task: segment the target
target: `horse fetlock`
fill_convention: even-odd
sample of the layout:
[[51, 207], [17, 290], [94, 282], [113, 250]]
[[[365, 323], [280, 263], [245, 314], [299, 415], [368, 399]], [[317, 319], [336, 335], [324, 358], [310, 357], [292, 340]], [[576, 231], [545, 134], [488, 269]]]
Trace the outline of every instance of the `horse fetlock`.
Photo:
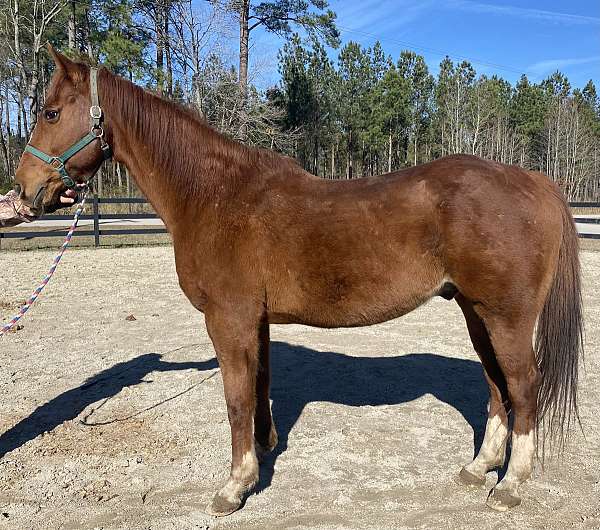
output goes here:
[[463, 467], [460, 472], [458, 478], [459, 483], [469, 486], [481, 486], [485, 485], [486, 477], [486, 473], [491, 470], [503, 466], [505, 458], [505, 446], [502, 446], [500, 450], [492, 454], [487, 454], [483, 451], [471, 462]]
[[[488, 419], [485, 432], [484, 439], [478, 454], [472, 464], [472, 468], [479, 468], [484, 473], [497, 467], [501, 467], [504, 464], [508, 434], [507, 425], [504, 424], [501, 417], [496, 415]], [[475, 470], [470, 469], [471, 473]]]
[[486, 473], [496, 468], [500, 468], [504, 465], [505, 457], [505, 452], [503, 448], [502, 451], [494, 455], [482, 455], [481, 453], [470, 463], [464, 466], [464, 469], [475, 476], [484, 477]]
[[264, 456], [272, 451], [277, 446], [278, 442], [278, 435], [276, 431], [275, 427], [272, 423], [269, 434], [266, 440], [261, 440], [255, 439], [255, 447], [256, 455], [259, 461], [260, 462]]
[[505, 480], [519, 484], [525, 481], [531, 476], [534, 466], [535, 444], [535, 434], [533, 430], [526, 434], [521, 434], [513, 433], [512, 442], [512, 452], [507, 473]]
[[231, 473], [230, 480], [234, 481], [250, 488], [258, 481], [258, 471], [259, 473], [258, 461], [254, 450], [244, 454], [240, 463], [240, 464], [232, 468]]

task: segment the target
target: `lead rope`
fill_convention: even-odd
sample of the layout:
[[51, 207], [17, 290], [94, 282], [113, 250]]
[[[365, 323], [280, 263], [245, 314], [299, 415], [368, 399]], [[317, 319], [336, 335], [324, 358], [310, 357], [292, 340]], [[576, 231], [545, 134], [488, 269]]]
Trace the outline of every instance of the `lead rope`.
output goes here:
[[88, 192], [87, 188], [83, 192], [83, 197], [77, 208], [70, 228], [60, 249], [53, 262], [46, 276], [34, 291], [31, 296], [21, 308], [18, 314], [13, 317], [10, 322], [0, 329], [0, 337], [2, 337], [13, 328], [16, 324], [30, 308], [35, 302], [52, 277], [61, 259], [69, 244], [76, 229], [81, 214], [84, 208]]

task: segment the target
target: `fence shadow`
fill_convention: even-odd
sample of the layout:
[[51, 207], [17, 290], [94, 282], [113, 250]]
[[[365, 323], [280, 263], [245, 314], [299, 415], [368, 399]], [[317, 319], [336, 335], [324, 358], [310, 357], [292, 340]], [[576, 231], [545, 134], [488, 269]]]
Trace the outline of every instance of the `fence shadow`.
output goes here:
[[[445, 357], [431, 353], [416, 353], [393, 357], [351, 357], [340, 353], [327, 351], [323, 352], [282, 342], [272, 342], [272, 382], [273, 415], [279, 436], [279, 446], [263, 461], [258, 491], [262, 491], [271, 484], [276, 459], [288, 448], [288, 437], [306, 405], [318, 401], [353, 406], [403, 404], [429, 393], [457, 410], [473, 428], [474, 446], [477, 451], [481, 443], [485, 426], [488, 391], [479, 362]], [[149, 353], [115, 365], [95, 375], [79, 386], [63, 393], [37, 408], [28, 416], [0, 436], [0, 457], [66, 421], [74, 419], [91, 404], [118, 394], [125, 387], [141, 384], [145, 376], [152, 372], [195, 369], [201, 371], [218, 368], [216, 358], [199, 362], [166, 362], [158, 353]]]

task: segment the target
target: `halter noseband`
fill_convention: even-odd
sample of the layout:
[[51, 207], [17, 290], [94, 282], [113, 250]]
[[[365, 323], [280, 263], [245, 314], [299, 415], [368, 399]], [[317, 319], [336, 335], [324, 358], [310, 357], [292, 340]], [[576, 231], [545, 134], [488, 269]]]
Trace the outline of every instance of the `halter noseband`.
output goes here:
[[99, 103], [97, 80], [98, 69], [94, 68], [90, 68], [90, 85], [91, 101], [92, 105], [89, 110], [91, 121], [91, 127], [90, 132], [66, 150], [65, 152], [58, 156], [49, 155], [43, 152], [28, 143], [24, 151], [29, 153], [46, 163], [52, 166], [59, 174], [65, 186], [69, 189], [74, 189], [78, 186], [74, 179], [69, 176], [65, 166], [67, 161], [95, 140], [100, 140], [102, 153], [105, 160], [110, 158], [112, 155], [111, 149], [104, 139], [104, 131], [102, 125], [103, 117], [103, 113]]

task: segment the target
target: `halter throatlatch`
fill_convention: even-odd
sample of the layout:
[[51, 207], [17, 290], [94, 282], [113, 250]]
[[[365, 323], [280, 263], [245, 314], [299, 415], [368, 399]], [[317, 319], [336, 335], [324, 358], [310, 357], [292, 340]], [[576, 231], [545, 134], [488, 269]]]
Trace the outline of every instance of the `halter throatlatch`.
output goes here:
[[73, 189], [77, 188], [77, 184], [74, 179], [69, 176], [65, 165], [67, 161], [95, 140], [99, 140], [104, 159], [109, 159], [112, 155], [111, 149], [104, 137], [104, 131], [102, 126], [103, 116], [103, 111], [99, 104], [97, 80], [98, 69], [94, 68], [90, 68], [90, 92], [92, 105], [89, 110], [91, 121], [91, 127], [90, 132], [70, 147], [63, 153], [57, 156], [49, 155], [36, 148], [29, 144], [25, 147], [25, 151], [33, 155], [44, 162], [52, 166], [59, 174], [65, 186], [69, 189]]

